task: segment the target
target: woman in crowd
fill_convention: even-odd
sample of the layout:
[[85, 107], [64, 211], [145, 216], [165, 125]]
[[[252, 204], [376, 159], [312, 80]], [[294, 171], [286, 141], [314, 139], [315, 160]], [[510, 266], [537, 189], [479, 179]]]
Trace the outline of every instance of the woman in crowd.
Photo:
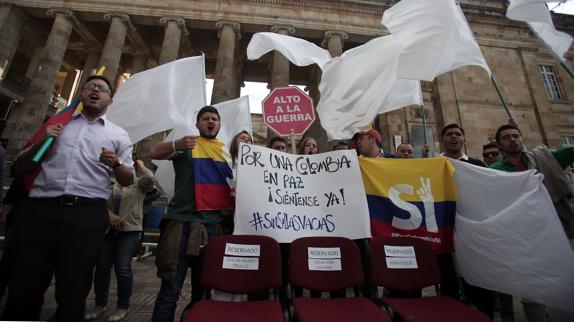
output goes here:
[[314, 138], [310, 137], [306, 137], [300, 142], [298, 150], [298, 154], [301, 155], [308, 155], [315, 154], [319, 153], [319, 150], [317, 142]]
[[[231, 144], [229, 150], [232, 160], [232, 167], [235, 171], [236, 167], [236, 163], [238, 156], [240, 143], [251, 144], [252, 144], [252, 138], [250, 134], [246, 131], [242, 131], [234, 136], [231, 142]], [[235, 178], [235, 173], [234, 176]]]
[[131, 267], [132, 258], [137, 250], [142, 229], [143, 211], [145, 194], [154, 188], [153, 172], [146, 168], [142, 160], [136, 160], [136, 169], [138, 176], [132, 185], [124, 187], [114, 182], [108, 202], [108, 209], [110, 225], [95, 269], [94, 278], [95, 306], [93, 310], [86, 313], [85, 320], [93, 320], [99, 318], [106, 310], [108, 302], [108, 296], [112, 266], [114, 266], [117, 282], [118, 299], [116, 311], [109, 317], [108, 321], [119, 321], [125, 318], [128, 312], [130, 298], [132, 293], [133, 279]]

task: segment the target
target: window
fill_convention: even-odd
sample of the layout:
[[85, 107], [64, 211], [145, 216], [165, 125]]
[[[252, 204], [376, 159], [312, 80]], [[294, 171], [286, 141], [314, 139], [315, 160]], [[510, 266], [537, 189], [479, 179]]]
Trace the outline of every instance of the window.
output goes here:
[[[411, 144], [413, 145], [415, 157], [422, 157], [422, 147], [425, 141], [425, 134], [423, 130], [423, 126], [419, 125], [411, 125]], [[434, 155], [435, 150], [434, 147], [434, 132], [432, 127], [426, 126], [426, 134], [429, 147], [430, 151], [429, 155], [431, 156]]]
[[541, 74], [544, 84], [548, 99], [553, 100], [557, 100], [564, 99], [560, 91], [559, 86], [554, 67], [551, 65], [539, 65], [539, 70]]
[[574, 146], [574, 136], [561, 136], [561, 141], [562, 145], [567, 146]]

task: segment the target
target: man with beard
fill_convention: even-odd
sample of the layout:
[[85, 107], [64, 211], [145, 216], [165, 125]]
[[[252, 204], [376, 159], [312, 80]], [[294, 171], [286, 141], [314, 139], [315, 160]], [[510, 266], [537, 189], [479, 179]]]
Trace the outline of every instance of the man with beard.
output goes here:
[[[222, 233], [221, 223], [224, 217], [221, 210], [198, 211], [196, 207], [195, 188], [192, 151], [199, 139], [193, 135], [188, 135], [170, 142], [163, 142], [156, 145], [150, 151], [151, 158], [158, 160], [172, 160], [175, 172], [175, 186], [174, 195], [168, 205], [166, 214], [160, 226], [161, 234], [156, 257], [157, 274], [162, 280], [160, 289], [155, 302], [152, 321], [173, 321], [176, 308], [176, 303], [180, 295], [181, 289], [186, 277], [188, 267], [191, 267], [192, 294], [191, 303], [202, 299], [204, 291], [200, 285], [201, 261], [199, 254], [199, 249], [207, 244], [207, 239]], [[220, 128], [220, 117], [216, 108], [212, 106], [205, 106], [198, 112], [196, 125], [202, 138], [215, 141]]]
[[[441, 132], [441, 136], [445, 152], [441, 154], [446, 157], [469, 163], [478, 166], [487, 167], [483, 161], [476, 159], [470, 157], [463, 152], [465, 141], [465, 134], [464, 129], [457, 124], [453, 123], [444, 127]], [[439, 264], [442, 279], [441, 290], [441, 294], [454, 298], [459, 299], [462, 295], [452, 257], [450, 253], [437, 254], [437, 260]], [[486, 289], [471, 285], [461, 279], [461, 285], [469, 302], [476, 306], [479, 310], [486, 314], [491, 318], [493, 317], [493, 302], [494, 292]]]
[[112, 89], [109, 81], [103, 76], [90, 76], [82, 87], [81, 96], [83, 111], [73, 116], [65, 127], [60, 123], [47, 126], [42, 138], [19, 155], [15, 161], [15, 167], [20, 174], [28, 174], [34, 171], [38, 165], [31, 160], [49, 136], [56, 139], [42, 162], [42, 170], [33, 183], [28, 200], [16, 217], [13, 242], [15, 255], [4, 320], [39, 320], [44, 294], [54, 275], [56, 281], [57, 321], [80, 321], [84, 319], [85, 299], [89, 292], [93, 270], [103, 242], [108, 222], [106, 203], [109, 193], [109, 183], [112, 175], [123, 185], [128, 186], [134, 181], [134, 170], [132, 157], [132, 145], [126, 131], [106, 119], [104, 115], [112, 100]]
[[[509, 172], [524, 171], [530, 169], [535, 169], [544, 175], [543, 183], [548, 191], [565, 232], [572, 246], [574, 237], [574, 197], [568, 187], [569, 180], [564, 171], [568, 167], [574, 162], [574, 147], [567, 147], [553, 151], [545, 147], [536, 147], [532, 149], [525, 149], [521, 133], [518, 127], [509, 123], [498, 128], [495, 138], [498, 146], [505, 156], [502, 160], [491, 165], [490, 168]], [[522, 299], [525, 312], [529, 321], [546, 321], [544, 306], [526, 299]], [[572, 321], [572, 316], [565, 316], [563, 311], [551, 310], [552, 321]]]

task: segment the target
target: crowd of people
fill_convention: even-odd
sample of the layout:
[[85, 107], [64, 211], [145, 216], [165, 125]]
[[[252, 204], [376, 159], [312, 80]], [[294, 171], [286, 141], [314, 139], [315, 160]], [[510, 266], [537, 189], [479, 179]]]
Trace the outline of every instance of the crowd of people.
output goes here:
[[[55, 277], [55, 295], [58, 307], [54, 320], [59, 321], [77, 321], [98, 319], [107, 309], [112, 265], [117, 279], [118, 293], [116, 309], [108, 321], [118, 321], [127, 317], [132, 290], [131, 259], [141, 239], [145, 197], [156, 185], [153, 172], [140, 161], [132, 158], [132, 145], [126, 132], [107, 119], [105, 114], [112, 101], [113, 92], [110, 82], [102, 76], [90, 76], [82, 87], [81, 98], [84, 109], [64, 126], [58, 123], [46, 127], [41, 139], [23, 151], [14, 162], [14, 179], [9, 195], [4, 201], [4, 210], [10, 210], [10, 237], [3, 253], [1, 291], [8, 285], [7, 297], [3, 320], [39, 320], [45, 292]], [[218, 109], [206, 105], [198, 112], [196, 122], [199, 136], [189, 135], [155, 145], [149, 153], [153, 160], [171, 160], [175, 173], [175, 189], [160, 226], [161, 232], [155, 261], [161, 284], [153, 310], [152, 321], [174, 321], [177, 302], [189, 268], [191, 268], [191, 303], [205, 298], [205, 291], [200, 284], [201, 250], [213, 237], [233, 232], [232, 214], [222, 210], [198, 210], [196, 206], [192, 150], [200, 139], [216, 140], [221, 124]], [[464, 154], [465, 130], [456, 123], [444, 127], [440, 135], [444, 148], [442, 156], [481, 166], [510, 172], [536, 169], [545, 175], [544, 183], [551, 196], [568, 238], [574, 238], [572, 195], [567, 188], [568, 179], [564, 170], [574, 162], [574, 149], [569, 147], [553, 151], [546, 148], [525, 149], [520, 129], [512, 122], [497, 129], [495, 140], [483, 146], [483, 161]], [[465, 294], [470, 303], [492, 318], [496, 297], [503, 321], [513, 321], [512, 300], [510, 296], [471, 285], [458, 278], [451, 253], [437, 255], [442, 277], [441, 294], [459, 299]], [[382, 149], [382, 137], [375, 129], [356, 134], [349, 142], [337, 141], [332, 150], [355, 149], [362, 158], [414, 158], [414, 146], [402, 142], [393, 154]], [[232, 168], [235, 172], [239, 144], [254, 142], [248, 131], [242, 131], [233, 138], [230, 148]], [[545, 307], [523, 298], [528, 321], [545, 321]], [[299, 142], [298, 154], [312, 155], [329, 149], [318, 146], [318, 140], [307, 136]], [[48, 136], [56, 139], [39, 166], [32, 159]], [[281, 137], [272, 137], [267, 147], [287, 153], [287, 141]], [[86, 311], [86, 299], [92, 288], [96, 296], [94, 307]], [[24, 183], [41, 165], [41, 171], [27, 190]], [[421, 147], [423, 157], [429, 157], [429, 147]]]

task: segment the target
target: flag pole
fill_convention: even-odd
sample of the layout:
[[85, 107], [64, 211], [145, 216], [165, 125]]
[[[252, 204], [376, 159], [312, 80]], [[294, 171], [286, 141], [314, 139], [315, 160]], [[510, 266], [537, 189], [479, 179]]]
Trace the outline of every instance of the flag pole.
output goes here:
[[420, 101], [421, 115], [423, 123], [423, 127], [424, 143], [426, 145], [428, 145], [427, 135], [426, 128], [426, 117], [424, 107], [424, 102], [422, 92], [422, 86], [420, 86], [420, 80], [419, 82], [419, 97]]
[[296, 154], [295, 138], [295, 134], [294, 129], [291, 129], [290, 133], [290, 137], [291, 145], [292, 154]]
[[[39, 149], [34, 156], [32, 160], [35, 163], [39, 163], [47, 151], [53, 143], [55, 139], [55, 138], [51, 136], [47, 138]], [[97, 71], [95, 75], [97, 75], [101, 76], [105, 70], [105, 66], [101, 66]], [[81, 101], [75, 109], [80, 111], [83, 109], [83, 105]]]
[[491, 81], [493, 84], [500, 99], [507, 114], [509, 118], [513, 118], [506, 101], [503, 96], [501, 91], [493, 75], [491, 73]]

